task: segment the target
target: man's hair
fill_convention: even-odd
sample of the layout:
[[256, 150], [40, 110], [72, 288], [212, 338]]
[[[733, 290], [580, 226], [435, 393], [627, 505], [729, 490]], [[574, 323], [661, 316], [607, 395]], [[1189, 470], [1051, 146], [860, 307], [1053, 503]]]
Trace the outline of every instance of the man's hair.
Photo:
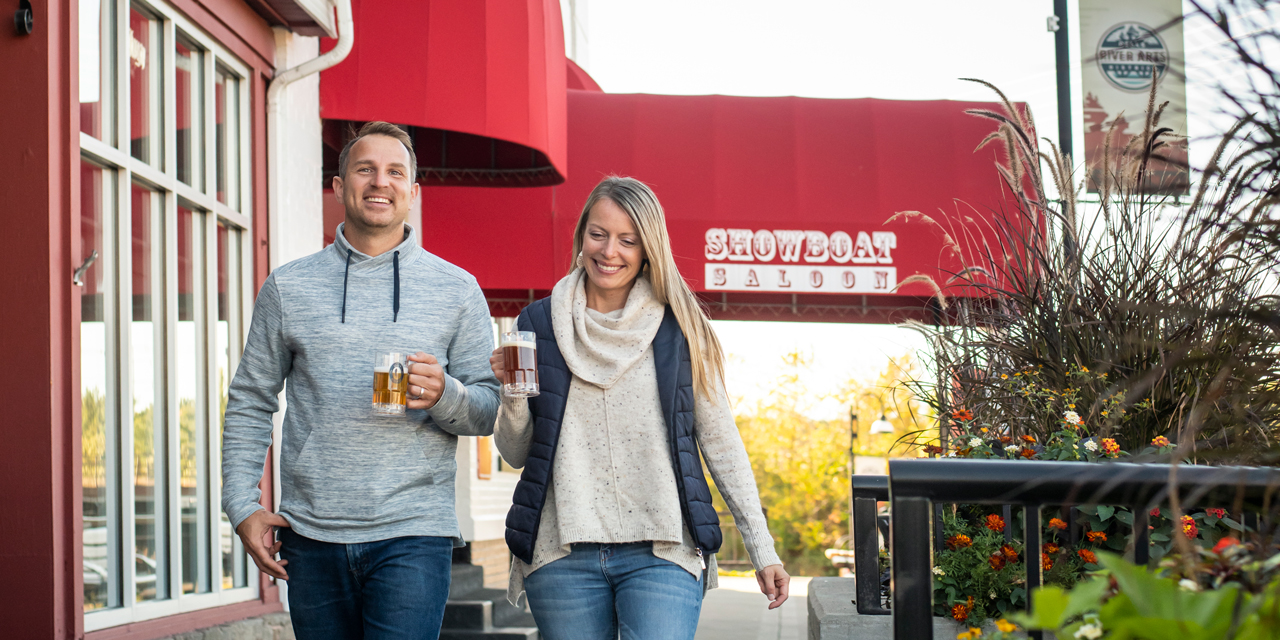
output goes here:
[[352, 147], [358, 140], [371, 135], [382, 135], [396, 139], [404, 146], [408, 153], [410, 161], [409, 176], [411, 182], [417, 182], [417, 162], [411, 137], [397, 125], [381, 121], [373, 121], [364, 124], [354, 138], [348, 141], [340, 153], [339, 157], [338, 176], [345, 180], [347, 172], [349, 152]]

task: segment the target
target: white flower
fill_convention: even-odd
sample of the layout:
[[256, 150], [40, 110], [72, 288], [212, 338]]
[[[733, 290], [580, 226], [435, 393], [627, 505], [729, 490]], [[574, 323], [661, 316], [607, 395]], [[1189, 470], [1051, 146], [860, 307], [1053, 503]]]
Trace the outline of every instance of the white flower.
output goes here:
[[983, 442], [980, 438], [976, 437], [972, 437], [968, 443], [970, 447], [977, 447], [982, 446]]
[[1103, 631], [1100, 623], [1092, 623], [1081, 626], [1079, 629], [1073, 636], [1078, 639], [1095, 640], [1102, 637]]
[[989, 599], [993, 600], [997, 598], [997, 594], [993, 591], [989, 591]]
[[1098, 450], [1098, 445], [1096, 441], [1092, 440], [1089, 440], [1084, 443], [1084, 446], [1087, 450], [1095, 452]]
[[947, 455], [947, 457], [956, 457], [956, 456], [955, 452], [949, 452]]
[[1020, 448], [1016, 445], [1011, 444], [1004, 447], [1005, 451], [1011, 454], [1019, 452]]
[[940, 567], [933, 567], [932, 572], [936, 575], [940, 576], [944, 576], [946, 575], [942, 568]]
[[1198, 583], [1190, 579], [1182, 579], [1179, 583], [1180, 588], [1185, 591], [1199, 591], [1200, 589]]
[[1082, 424], [1083, 420], [1075, 411], [1064, 411], [1064, 420], [1069, 423], [1076, 424]]

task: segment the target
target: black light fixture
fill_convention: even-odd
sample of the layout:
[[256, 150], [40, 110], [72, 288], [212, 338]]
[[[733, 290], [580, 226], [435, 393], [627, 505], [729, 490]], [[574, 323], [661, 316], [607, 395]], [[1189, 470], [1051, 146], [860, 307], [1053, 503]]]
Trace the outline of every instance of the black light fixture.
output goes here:
[[20, 0], [19, 4], [19, 8], [14, 15], [14, 23], [15, 29], [18, 35], [30, 35], [34, 29], [34, 18], [31, 4], [29, 0]]

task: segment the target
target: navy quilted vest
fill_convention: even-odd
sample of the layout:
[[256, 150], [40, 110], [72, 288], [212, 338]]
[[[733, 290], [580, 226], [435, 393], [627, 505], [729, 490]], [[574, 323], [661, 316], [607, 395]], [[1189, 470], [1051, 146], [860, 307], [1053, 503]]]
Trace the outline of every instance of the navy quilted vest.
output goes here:
[[[529, 453], [506, 520], [506, 542], [515, 556], [531, 564], [542, 511], [551, 477], [564, 410], [572, 376], [555, 341], [548, 297], [528, 305], [517, 320], [518, 330], [536, 332], [540, 395], [528, 400], [533, 422], [533, 436]], [[653, 343], [660, 400], [668, 430], [670, 452], [675, 472], [684, 523], [692, 533], [697, 546], [706, 556], [717, 552], [721, 546], [722, 534], [698, 453], [694, 432], [694, 399], [689, 346], [669, 306]]]

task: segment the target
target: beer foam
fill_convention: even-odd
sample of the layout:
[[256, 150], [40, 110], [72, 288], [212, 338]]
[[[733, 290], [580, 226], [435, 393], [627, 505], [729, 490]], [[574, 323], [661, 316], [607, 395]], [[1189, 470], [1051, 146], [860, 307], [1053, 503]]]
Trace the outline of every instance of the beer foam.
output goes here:
[[[376, 374], [377, 373], [390, 374], [391, 366], [375, 366], [374, 370]], [[397, 364], [402, 372], [408, 372], [408, 363], [401, 365]]]
[[502, 341], [499, 348], [514, 347], [527, 348], [536, 349], [536, 342], [532, 341]]

